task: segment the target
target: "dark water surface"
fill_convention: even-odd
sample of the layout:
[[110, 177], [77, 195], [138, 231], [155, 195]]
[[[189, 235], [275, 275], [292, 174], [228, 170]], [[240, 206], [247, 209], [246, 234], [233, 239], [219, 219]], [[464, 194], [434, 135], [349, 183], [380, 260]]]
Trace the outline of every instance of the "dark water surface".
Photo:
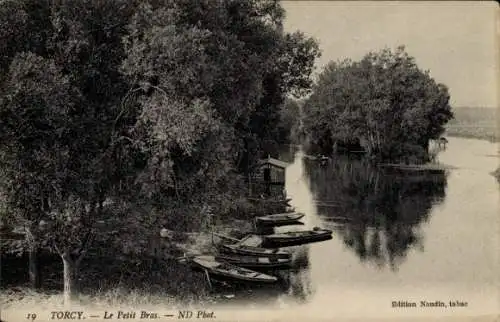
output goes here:
[[[297, 210], [305, 213], [304, 226], [288, 226], [276, 228], [277, 231], [300, 230], [319, 226], [333, 230], [333, 238], [328, 241], [290, 248], [299, 267], [296, 271], [279, 273], [286, 286], [276, 295], [254, 299], [256, 307], [267, 304], [307, 311], [322, 316], [342, 316], [433, 315], [476, 315], [497, 313], [500, 301], [498, 296], [499, 256], [499, 185], [490, 173], [498, 167], [498, 146], [485, 141], [449, 137], [449, 147], [438, 155], [438, 162], [454, 168], [444, 171], [398, 171], [373, 166], [360, 159], [356, 160], [338, 157], [325, 166], [303, 157], [302, 151], [295, 152], [292, 163], [287, 169], [287, 192]], [[449, 301], [467, 302], [467, 308], [436, 308], [416, 309], [392, 308], [392, 301], [428, 302], [441, 301], [449, 305]]]

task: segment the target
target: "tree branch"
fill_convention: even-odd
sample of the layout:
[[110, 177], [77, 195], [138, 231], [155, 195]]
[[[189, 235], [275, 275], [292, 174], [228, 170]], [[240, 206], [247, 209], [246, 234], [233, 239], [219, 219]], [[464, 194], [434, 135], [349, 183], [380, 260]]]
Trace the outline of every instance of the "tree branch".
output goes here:
[[63, 254], [60, 250], [57, 245], [57, 242], [54, 241], [53, 244], [54, 248], [58, 254], [59, 254], [62, 258]]
[[94, 32], [99, 31], [110, 31], [118, 27], [125, 26], [127, 25], [127, 23], [121, 22], [119, 23], [113, 24], [113, 25], [102, 28], [97, 29], [97, 28], [89, 30], [87, 33], [87, 36]]
[[86, 238], [86, 239], [84, 242], [82, 246], [83, 247], [79, 249], [76, 260], [75, 261], [75, 265], [78, 266], [81, 262], [93, 242], [95, 238], [95, 234], [93, 234], [91, 230], [87, 233]]
[[129, 90], [122, 100], [121, 105], [122, 108], [120, 112], [113, 122], [113, 133], [114, 133], [118, 120], [122, 117], [126, 110], [124, 106], [131, 94], [142, 89], [141, 87], [138, 87], [132, 90], [132, 88]]

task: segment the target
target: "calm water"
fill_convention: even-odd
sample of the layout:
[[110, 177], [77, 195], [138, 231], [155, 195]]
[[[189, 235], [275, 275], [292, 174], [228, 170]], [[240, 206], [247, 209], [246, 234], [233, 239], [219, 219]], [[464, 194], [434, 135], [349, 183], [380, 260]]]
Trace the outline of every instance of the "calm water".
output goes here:
[[[500, 301], [498, 296], [499, 254], [499, 185], [490, 173], [498, 167], [498, 146], [485, 141], [466, 139], [450, 138], [447, 149], [439, 153], [438, 162], [454, 168], [446, 171], [430, 173], [397, 173], [393, 170], [376, 168], [360, 160], [347, 160], [339, 157], [325, 166], [304, 158], [301, 152], [296, 152], [292, 163], [287, 170], [287, 192], [297, 210], [306, 213], [305, 226], [290, 226], [277, 228], [278, 231], [297, 230], [319, 226], [334, 230], [332, 240], [292, 248], [295, 259], [304, 268], [280, 275], [287, 281], [284, 291], [270, 299], [266, 298], [265, 303], [272, 306], [287, 307], [300, 314], [306, 312], [320, 317], [410, 315], [477, 315], [497, 313]], [[397, 309], [391, 307], [391, 301], [446, 301], [457, 300], [469, 303], [467, 308]]]

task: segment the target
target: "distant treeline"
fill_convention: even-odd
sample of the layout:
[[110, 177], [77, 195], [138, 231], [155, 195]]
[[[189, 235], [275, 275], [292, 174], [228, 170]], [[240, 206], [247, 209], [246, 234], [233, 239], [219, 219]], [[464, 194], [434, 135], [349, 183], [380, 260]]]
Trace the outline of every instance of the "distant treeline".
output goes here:
[[464, 137], [482, 139], [488, 140], [494, 142], [499, 141], [500, 137], [498, 130], [500, 122], [497, 108], [475, 107], [460, 107], [453, 110], [455, 117], [446, 125], [446, 134], [452, 136]]

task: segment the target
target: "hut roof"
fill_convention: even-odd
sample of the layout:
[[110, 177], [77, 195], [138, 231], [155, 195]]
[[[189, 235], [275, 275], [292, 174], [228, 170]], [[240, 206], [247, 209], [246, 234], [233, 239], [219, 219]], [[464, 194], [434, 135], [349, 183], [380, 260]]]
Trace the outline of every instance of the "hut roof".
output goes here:
[[277, 159], [271, 158], [270, 156], [266, 159], [264, 159], [260, 160], [260, 165], [264, 165], [268, 164], [281, 168], [286, 168], [289, 164], [286, 162]]

